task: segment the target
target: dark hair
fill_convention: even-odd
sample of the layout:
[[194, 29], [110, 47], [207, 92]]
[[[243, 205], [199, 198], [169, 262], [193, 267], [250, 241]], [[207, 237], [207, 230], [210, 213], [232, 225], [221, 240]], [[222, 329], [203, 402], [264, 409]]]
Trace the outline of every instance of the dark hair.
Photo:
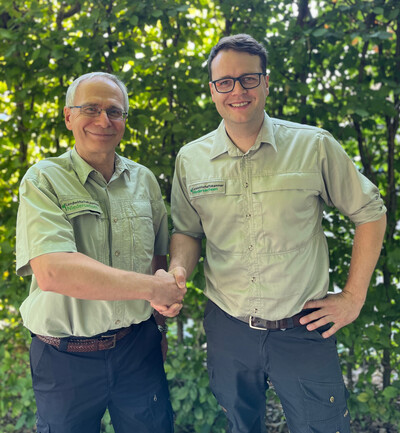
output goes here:
[[251, 36], [247, 34], [239, 34], [221, 38], [217, 44], [212, 48], [209, 56], [207, 61], [208, 67], [209, 76], [210, 80], [212, 79], [211, 64], [214, 59], [220, 51], [227, 50], [231, 50], [248, 53], [252, 55], [257, 55], [260, 57], [262, 72], [266, 72], [268, 58], [268, 54], [266, 50], [263, 45], [258, 42]]

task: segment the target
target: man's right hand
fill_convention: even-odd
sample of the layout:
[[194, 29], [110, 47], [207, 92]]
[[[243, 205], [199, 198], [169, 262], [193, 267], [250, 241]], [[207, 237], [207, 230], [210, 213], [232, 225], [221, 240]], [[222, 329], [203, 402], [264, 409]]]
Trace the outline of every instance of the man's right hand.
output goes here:
[[[158, 304], [151, 300], [151, 306], [161, 314], [166, 317], [174, 317], [179, 314], [179, 313], [182, 308], [182, 302], [178, 302], [171, 304]], [[171, 269], [168, 273], [169, 275], [173, 275], [175, 277], [175, 281], [177, 285], [183, 292], [185, 294], [187, 290], [186, 287], [186, 270], [182, 267], [178, 267]], [[159, 269], [155, 275], [160, 271]]]
[[174, 304], [181, 304], [181, 303], [186, 292], [186, 282], [182, 283], [178, 283], [174, 276], [173, 272], [167, 272], [162, 269], [160, 269], [155, 272], [154, 276], [156, 277], [157, 281], [156, 285], [153, 291], [153, 295], [151, 299], [149, 299], [150, 303], [155, 306], [170, 306]]

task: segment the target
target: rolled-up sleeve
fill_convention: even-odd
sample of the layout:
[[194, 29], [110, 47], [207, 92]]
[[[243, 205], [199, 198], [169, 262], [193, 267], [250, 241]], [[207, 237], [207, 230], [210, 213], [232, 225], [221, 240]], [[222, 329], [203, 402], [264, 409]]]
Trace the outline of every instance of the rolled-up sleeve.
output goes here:
[[319, 147], [319, 160], [322, 179], [324, 187], [321, 195], [325, 202], [330, 206], [335, 206], [341, 213], [345, 215], [357, 226], [361, 224], [378, 220], [386, 213], [386, 208], [382, 199], [378, 188], [370, 180], [360, 173], [352, 161], [337, 141], [328, 133], [325, 132], [320, 134]]

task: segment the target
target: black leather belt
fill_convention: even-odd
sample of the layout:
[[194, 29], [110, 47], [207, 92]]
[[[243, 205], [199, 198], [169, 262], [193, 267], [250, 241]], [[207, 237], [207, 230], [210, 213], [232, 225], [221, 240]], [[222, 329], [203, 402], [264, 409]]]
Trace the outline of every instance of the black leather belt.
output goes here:
[[272, 321], [252, 316], [237, 317], [237, 319], [249, 324], [250, 328], [261, 330], [281, 330], [288, 329], [296, 327], [303, 326], [300, 322], [300, 318], [309, 314], [319, 309], [305, 309], [291, 317]]

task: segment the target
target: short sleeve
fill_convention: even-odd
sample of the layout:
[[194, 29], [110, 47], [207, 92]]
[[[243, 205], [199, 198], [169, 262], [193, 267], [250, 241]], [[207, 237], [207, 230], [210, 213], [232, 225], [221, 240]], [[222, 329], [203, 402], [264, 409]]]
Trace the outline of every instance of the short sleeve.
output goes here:
[[38, 256], [49, 253], [60, 252], [76, 252], [76, 246], [74, 236], [73, 228], [60, 207], [56, 196], [52, 193], [50, 188], [46, 188], [45, 182], [41, 182], [28, 172], [20, 186], [20, 201], [17, 218], [16, 239], [16, 263], [17, 274], [21, 276], [31, 275], [32, 271], [29, 264], [30, 260]]

